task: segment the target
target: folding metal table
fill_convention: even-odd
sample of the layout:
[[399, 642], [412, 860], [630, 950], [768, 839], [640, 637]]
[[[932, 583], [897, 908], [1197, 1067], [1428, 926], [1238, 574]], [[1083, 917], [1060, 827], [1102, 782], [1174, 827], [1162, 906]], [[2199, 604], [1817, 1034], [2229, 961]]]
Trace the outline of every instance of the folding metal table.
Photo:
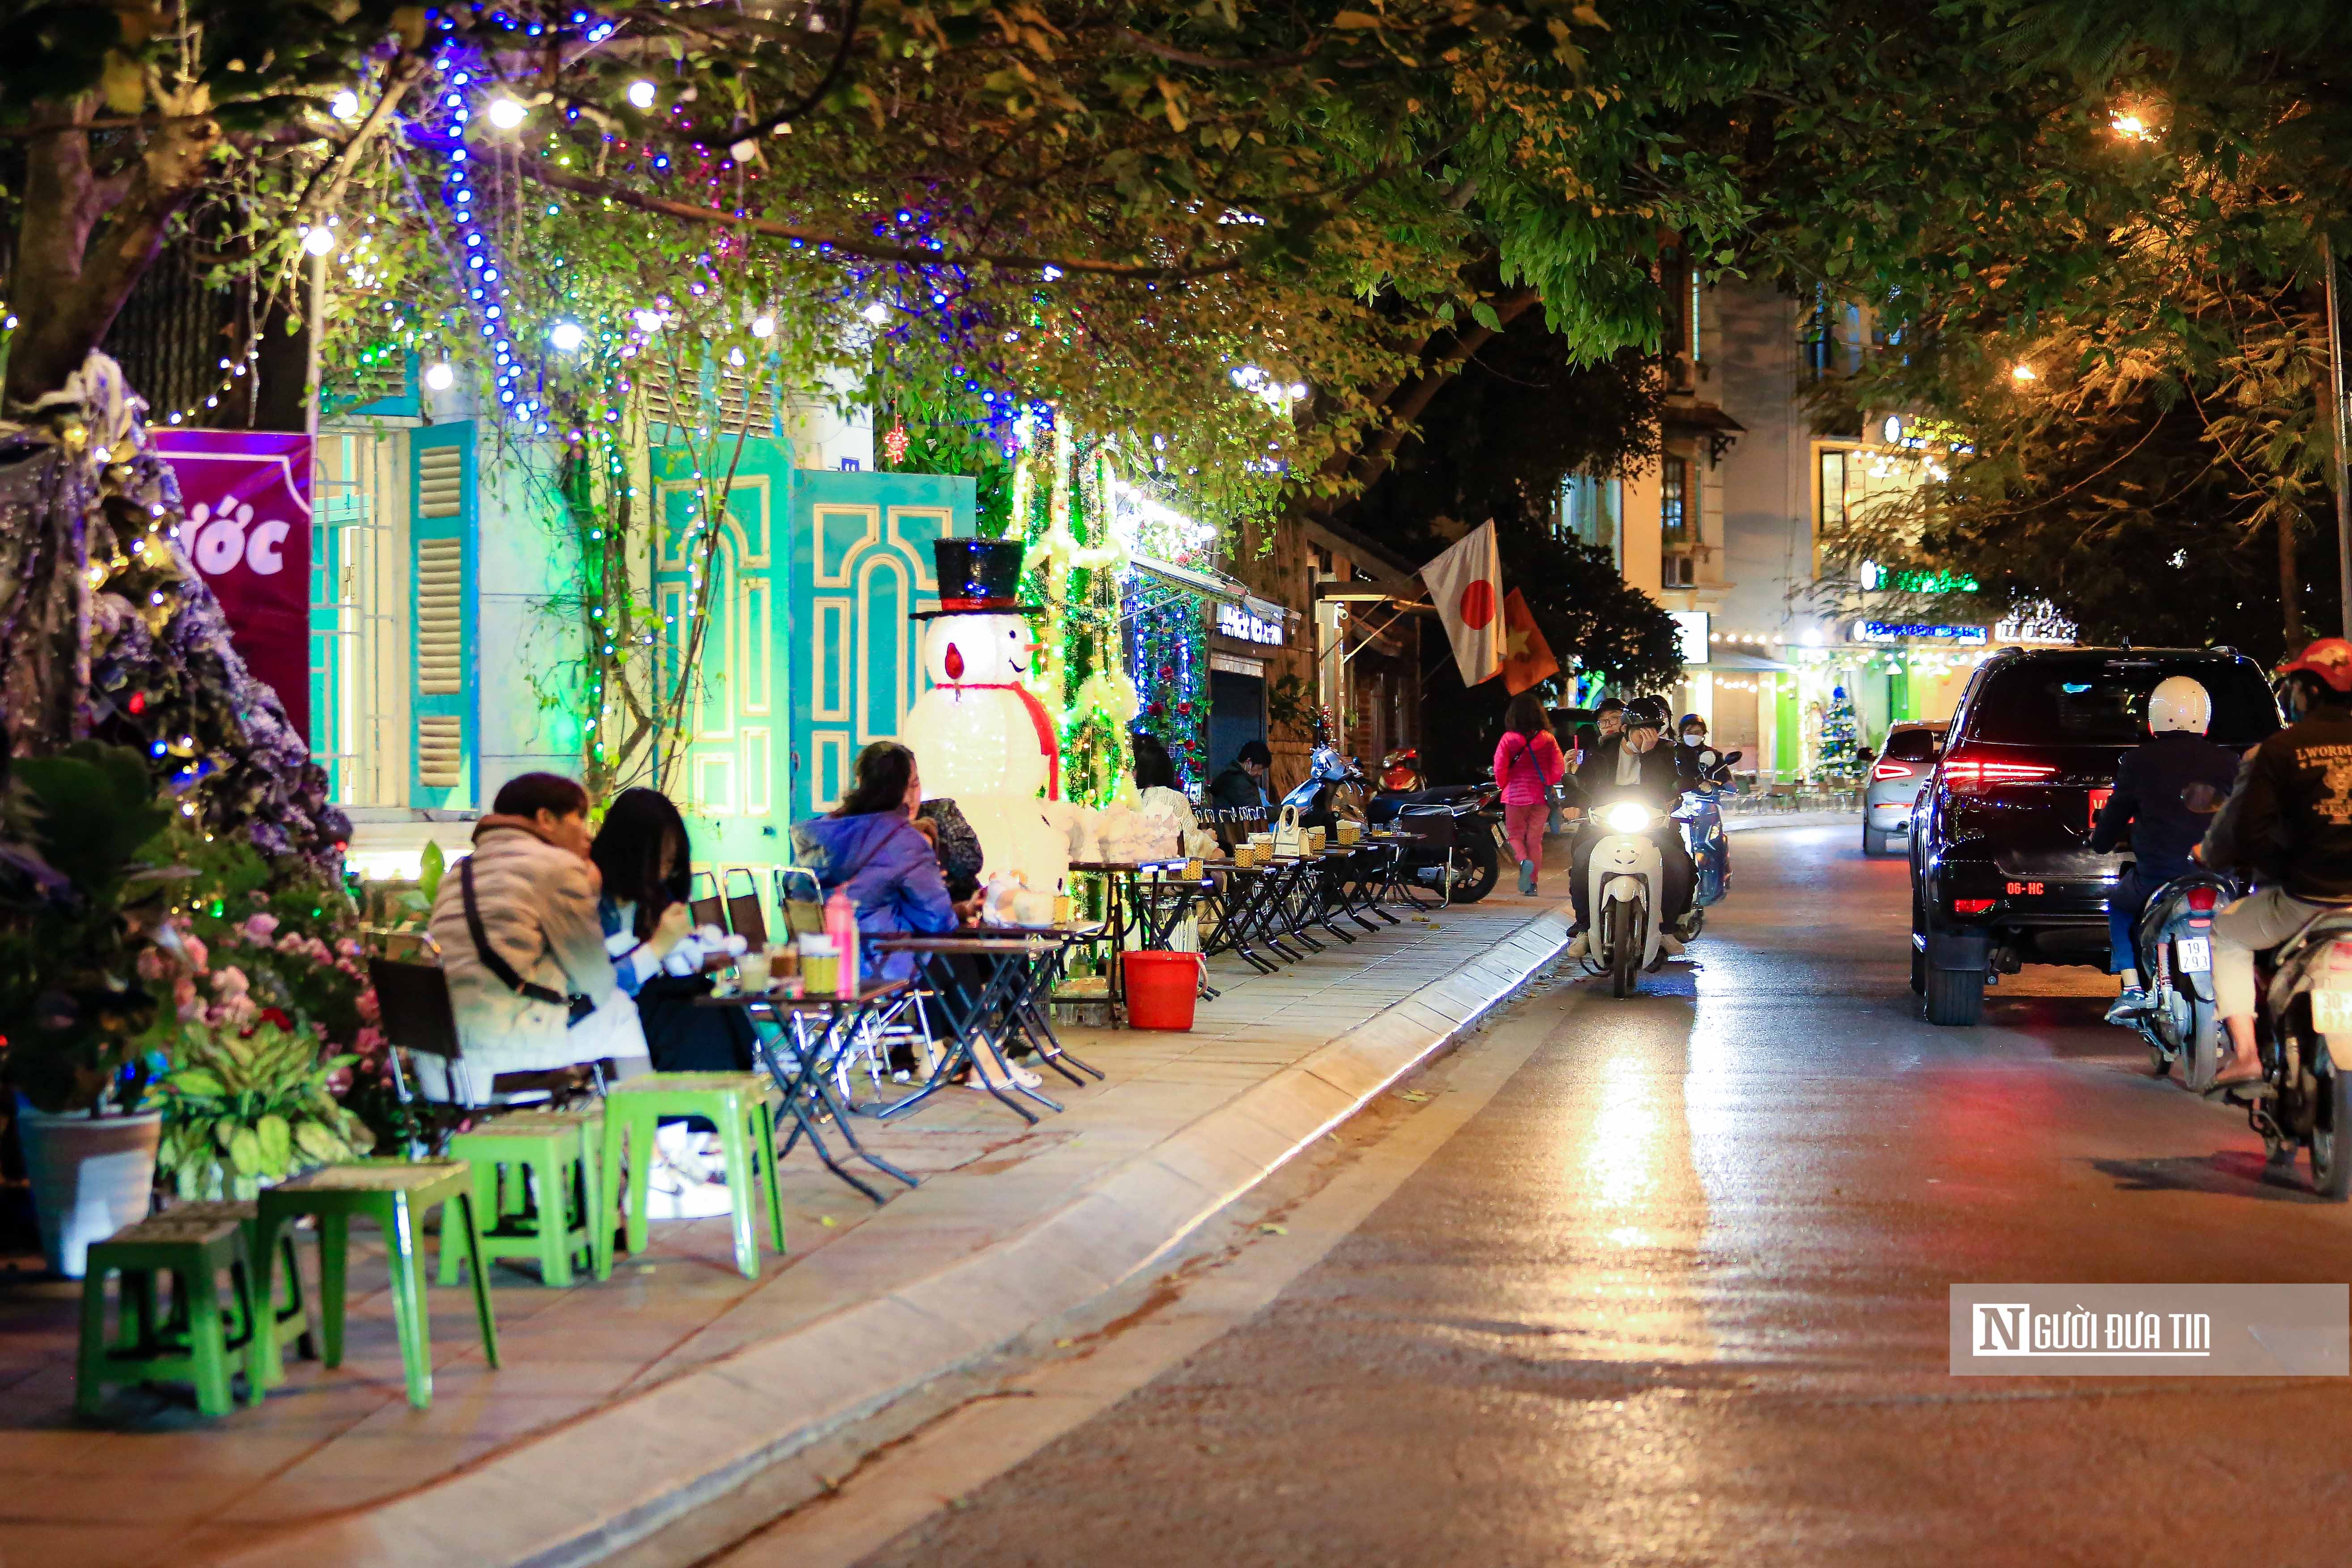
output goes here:
[[832, 1054], [846, 1047], [863, 1020], [887, 1007], [912, 985], [908, 980], [867, 984], [854, 996], [815, 995], [794, 997], [779, 993], [740, 993], [698, 998], [696, 1005], [767, 1010], [781, 1019], [823, 1018], [823, 1025], [812, 1037], [793, 1030], [795, 1049], [788, 1060], [780, 1040], [755, 1030], [761, 1067], [778, 1086], [795, 1125], [778, 1155], [787, 1156], [803, 1134], [828, 1170], [878, 1205], [885, 1196], [836, 1160], [818, 1132], [818, 1122], [830, 1114], [851, 1155], [911, 1188], [919, 1180], [863, 1147], [852, 1125], [846, 1106], [835, 1097], [826, 1068]]

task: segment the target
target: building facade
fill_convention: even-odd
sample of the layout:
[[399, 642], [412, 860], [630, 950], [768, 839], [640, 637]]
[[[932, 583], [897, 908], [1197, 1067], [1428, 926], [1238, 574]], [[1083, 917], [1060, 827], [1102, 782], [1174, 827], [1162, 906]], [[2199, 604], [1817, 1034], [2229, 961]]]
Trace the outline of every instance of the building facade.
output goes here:
[[1611, 550], [1628, 583], [1649, 593], [1684, 623], [1685, 668], [1677, 707], [1706, 716], [1717, 746], [1744, 752], [1743, 770], [1784, 784], [1820, 777], [1822, 723], [1848, 703], [1865, 743], [1875, 747], [1893, 722], [1948, 718], [1975, 668], [1998, 646], [2067, 640], [2063, 625], [1946, 625], [1917, 609], [1957, 584], [1921, 581], [1843, 558], [1834, 547], [1853, 523], [1903, 502], [1937, 472], [1946, 450], [1935, 431], [1902, 414], [1843, 412], [1832, 384], [1857, 371], [1879, 344], [1868, 309], [1835, 300], [1806, 301], [1769, 287], [1737, 280], [1689, 290], [1669, 268], [1669, 287], [1685, 299], [1656, 464], [1617, 479], [1572, 479], [1560, 498], [1560, 526]]

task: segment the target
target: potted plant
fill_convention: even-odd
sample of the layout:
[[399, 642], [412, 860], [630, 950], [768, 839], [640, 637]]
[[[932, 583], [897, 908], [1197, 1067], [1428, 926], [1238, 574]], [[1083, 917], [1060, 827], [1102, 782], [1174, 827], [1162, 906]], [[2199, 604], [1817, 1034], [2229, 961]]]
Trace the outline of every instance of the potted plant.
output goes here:
[[317, 1036], [270, 1008], [246, 1030], [199, 1024], [185, 1026], [174, 1068], [159, 1081], [165, 1116], [160, 1163], [182, 1198], [251, 1198], [266, 1184], [313, 1165], [352, 1159], [374, 1142], [358, 1117], [337, 1102], [332, 1086], [359, 1058], [348, 1053], [321, 1060]]
[[79, 1279], [88, 1246], [148, 1213], [161, 1118], [145, 1105], [156, 1000], [139, 971], [173, 873], [144, 858], [173, 814], [158, 800], [142, 758], [133, 751], [83, 742], [53, 755], [16, 759], [0, 805], [0, 1034], [6, 1039], [5, 1073], [20, 1099], [18, 1127], [47, 1260], [56, 1272]]
[[358, 912], [347, 892], [303, 861], [266, 859], [250, 842], [236, 837], [205, 839], [186, 828], [175, 830], [175, 859], [190, 874], [141, 972], [171, 999], [156, 1033], [173, 1065], [156, 1082], [163, 1112], [161, 1165], [182, 1198], [249, 1198], [265, 1185], [320, 1163], [347, 1160], [373, 1146], [377, 1139], [340, 1098], [352, 1088], [353, 1066], [372, 1059], [373, 1003], [354, 932]]

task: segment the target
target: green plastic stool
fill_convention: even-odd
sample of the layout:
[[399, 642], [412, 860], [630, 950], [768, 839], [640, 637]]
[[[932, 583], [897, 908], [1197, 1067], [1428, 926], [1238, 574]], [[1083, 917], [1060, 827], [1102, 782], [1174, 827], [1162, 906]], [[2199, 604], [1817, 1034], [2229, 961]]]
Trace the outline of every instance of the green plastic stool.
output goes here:
[[[233, 1403], [229, 1352], [242, 1349], [247, 1355], [247, 1403], [259, 1399], [274, 1340], [257, 1325], [268, 1316], [255, 1311], [255, 1302], [268, 1298], [251, 1278], [247, 1229], [237, 1217], [172, 1212], [142, 1221], [89, 1247], [83, 1291], [76, 1408], [87, 1415], [99, 1412], [107, 1383], [193, 1382], [199, 1413], [210, 1417], [228, 1415]], [[106, 1280], [116, 1270], [122, 1275], [116, 1340], [110, 1345], [105, 1333]], [[156, 1277], [166, 1272], [173, 1276], [171, 1319], [157, 1322]], [[219, 1291], [219, 1275], [229, 1272], [235, 1331], [227, 1326]]]
[[[647, 1189], [657, 1124], [664, 1119], [700, 1116], [717, 1126], [732, 1202], [730, 1214], [737, 1266], [745, 1279], [758, 1279], [760, 1268], [751, 1200], [755, 1177], [765, 1196], [775, 1251], [784, 1253], [787, 1247], [772, 1120], [767, 1109], [774, 1087], [765, 1075], [752, 1072], [656, 1072], [635, 1077], [614, 1086], [606, 1099], [602, 1189], [606, 1200], [625, 1209], [628, 1249], [641, 1256], [647, 1243]], [[600, 1280], [611, 1277], [614, 1228], [610, 1210], [596, 1228], [596, 1273]], [[626, 1188], [622, 1185], [624, 1147], [628, 1152]]]
[[[602, 1114], [599, 1110], [519, 1112], [450, 1137], [446, 1152], [470, 1164], [475, 1211], [492, 1219], [482, 1229], [479, 1250], [485, 1261], [512, 1257], [537, 1259], [544, 1286], [572, 1286], [575, 1254], [585, 1270], [595, 1268], [593, 1216], [604, 1211], [599, 1200]], [[445, 1226], [439, 1251], [441, 1285], [457, 1285], [465, 1258]]]
[[[278, 1235], [277, 1261], [285, 1270], [285, 1286], [272, 1310], [273, 1333], [262, 1349], [261, 1386], [273, 1387], [285, 1382], [281, 1350], [291, 1337], [303, 1359], [318, 1360], [319, 1350], [311, 1330], [301, 1274], [297, 1263], [294, 1234], [289, 1229]], [[168, 1217], [193, 1221], [201, 1218], [234, 1219], [245, 1227], [248, 1260], [259, 1258], [258, 1204], [249, 1201], [193, 1200], [175, 1203], [168, 1211]]]
[[[473, 1289], [488, 1365], [499, 1366], [496, 1331], [482, 1257], [469, 1166], [463, 1161], [373, 1160], [323, 1167], [265, 1191], [259, 1198], [260, 1275], [258, 1299], [268, 1300], [271, 1263], [279, 1232], [301, 1215], [316, 1215], [320, 1241], [320, 1325], [326, 1367], [341, 1365], [343, 1338], [349, 1221], [355, 1216], [373, 1220], [385, 1234], [395, 1318], [410, 1405], [420, 1409], [430, 1406], [432, 1387], [428, 1315], [418, 1234], [420, 1212], [442, 1205], [445, 1238], [453, 1221], [462, 1226], [473, 1274]], [[261, 1330], [274, 1341], [273, 1326], [265, 1313]]]

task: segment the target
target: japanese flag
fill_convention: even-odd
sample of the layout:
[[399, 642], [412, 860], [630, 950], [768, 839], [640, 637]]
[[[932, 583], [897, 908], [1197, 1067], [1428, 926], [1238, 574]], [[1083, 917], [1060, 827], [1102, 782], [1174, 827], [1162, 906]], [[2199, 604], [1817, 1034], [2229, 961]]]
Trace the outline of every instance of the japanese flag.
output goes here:
[[1498, 550], [1494, 525], [1489, 520], [1419, 571], [1441, 616], [1465, 684], [1476, 685], [1502, 672], [1505, 656], [1502, 619], [1503, 604]]

